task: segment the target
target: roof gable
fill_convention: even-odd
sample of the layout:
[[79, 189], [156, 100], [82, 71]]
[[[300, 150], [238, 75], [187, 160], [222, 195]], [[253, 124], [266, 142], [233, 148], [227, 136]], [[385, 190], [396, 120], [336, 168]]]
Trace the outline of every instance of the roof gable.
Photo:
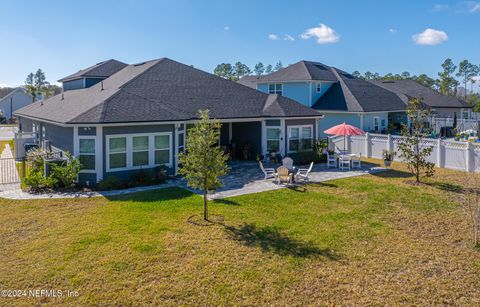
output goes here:
[[306, 61], [301, 61], [296, 63], [288, 66], [270, 74], [262, 76], [258, 79], [258, 82], [279, 81], [283, 82], [294, 81], [310, 81], [314, 80], [331, 81], [336, 81], [335, 75], [331, 72], [330, 67], [324, 64], [318, 62]]
[[75, 73], [58, 80], [58, 82], [64, 82], [81, 78], [87, 78], [85, 77], [96, 78], [106, 78], [112, 75], [128, 65], [124, 63], [113, 59], [109, 59], [111, 60], [104, 61], [96, 64], [90, 67], [80, 70]]

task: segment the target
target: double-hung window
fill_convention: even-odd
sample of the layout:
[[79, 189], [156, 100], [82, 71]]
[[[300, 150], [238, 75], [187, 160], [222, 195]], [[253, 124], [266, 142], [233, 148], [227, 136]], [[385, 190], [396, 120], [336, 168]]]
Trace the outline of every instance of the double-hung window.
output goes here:
[[283, 93], [283, 84], [279, 83], [275, 83], [273, 84], [269, 84], [269, 94], [277, 94], [282, 95]]
[[149, 164], [149, 136], [136, 136], [132, 137], [132, 161], [133, 167], [138, 167], [145, 166]]
[[170, 135], [157, 135], [156, 137], [155, 135], [154, 148], [155, 164], [158, 165], [165, 164], [169, 164], [170, 162]]
[[81, 169], [84, 170], [95, 170], [95, 139], [93, 138], [80, 138], [79, 141], [79, 160], [81, 164]]
[[313, 148], [313, 126], [290, 126], [288, 132], [289, 130], [288, 152], [311, 151]]
[[109, 169], [113, 170], [118, 169], [122, 169], [127, 167], [127, 137], [113, 137], [108, 139], [108, 143], [109, 153], [108, 157], [109, 161]]
[[280, 143], [281, 129], [278, 127], [267, 127], [266, 130], [267, 148], [267, 152], [270, 153], [276, 153], [280, 152]]

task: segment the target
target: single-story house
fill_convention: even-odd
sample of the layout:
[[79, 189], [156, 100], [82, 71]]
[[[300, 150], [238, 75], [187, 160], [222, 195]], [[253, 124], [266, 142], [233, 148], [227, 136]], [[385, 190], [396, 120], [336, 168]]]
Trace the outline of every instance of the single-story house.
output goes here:
[[266, 94], [167, 58], [163, 58], [130, 65], [113, 60], [100, 63], [60, 80], [64, 82], [64, 92], [40, 102], [34, 103], [14, 112], [19, 121], [18, 143], [22, 142], [22, 135], [33, 137], [36, 144], [45, 144], [48, 140], [48, 145], [57, 150], [70, 152], [79, 157], [83, 165], [79, 180], [90, 185], [110, 176], [126, 179], [139, 170], [152, 169], [159, 165], [166, 165], [171, 173], [176, 173], [178, 162], [178, 153], [185, 150], [185, 134], [189, 126], [198, 120], [198, 110], [209, 109], [211, 117], [220, 120], [222, 125], [219, 143], [237, 159], [254, 159], [259, 155], [266, 156], [274, 152], [284, 155], [301, 150], [312, 150], [313, 142], [317, 137], [315, 128], [322, 117], [318, 112], [293, 100], [278, 94]]
[[410, 98], [423, 98], [425, 104], [433, 109], [437, 114], [452, 115], [457, 111], [459, 116], [471, 112], [471, 108], [464, 102], [454, 97], [441, 95], [441, 94], [410, 80], [390, 81], [369, 81], [357, 78], [339, 69], [318, 62], [306, 61], [301, 61], [270, 74], [259, 76], [246, 76], [240, 79], [239, 83], [266, 93], [275, 93], [291, 98], [325, 115], [317, 128], [319, 136], [326, 136], [323, 131], [335, 125], [346, 122], [369, 132], [386, 133], [388, 128], [399, 128], [401, 124], [408, 124], [408, 119], [405, 111]]
[[0, 112], [7, 120], [13, 118], [13, 113], [17, 110], [29, 104], [33, 103], [32, 96], [28, 93], [24, 87], [18, 87], [13, 89], [10, 93], [0, 99]]

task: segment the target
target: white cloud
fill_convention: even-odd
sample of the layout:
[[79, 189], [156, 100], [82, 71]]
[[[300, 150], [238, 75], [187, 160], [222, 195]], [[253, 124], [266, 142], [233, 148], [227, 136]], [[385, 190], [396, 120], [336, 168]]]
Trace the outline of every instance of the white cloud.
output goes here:
[[301, 34], [301, 38], [306, 40], [311, 38], [315, 38], [318, 44], [324, 44], [335, 43], [339, 41], [340, 37], [333, 29], [324, 24], [320, 24], [319, 27], [310, 28], [306, 30], [305, 30], [303, 34]]
[[447, 4], [436, 4], [436, 6], [435, 4], [431, 10], [433, 12], [437, 12], [446, 11], [450, 9], [449, 5]]
[[230, 29], [230, 27], [229, 26], [225, 26], [224, 29], [225, 31], [229, 31]]
[[287, 41], [295, 41], [295, 38], [288, 34], [285, 34], [283, 39]]
[[279, 38], [277, 34], [269, 34], [268, 37], [269, 40], [279, 40]]
[[390, 28], [388, 31], [391, 33], [396, 33], [397, 31], [398, 30], [394, 28]]
[[475, 13], [480, 12], [480, 3], [471, 3], [470, 9], [468, 10], [472, 13]]
[[415, 34], [412, 37], [415, 43], [419, 45], [437, 45], [442, 43], [448, 40], [448, 36], [446, 32], [429, 28], [426, 29], [426, 30], [421, 33]]

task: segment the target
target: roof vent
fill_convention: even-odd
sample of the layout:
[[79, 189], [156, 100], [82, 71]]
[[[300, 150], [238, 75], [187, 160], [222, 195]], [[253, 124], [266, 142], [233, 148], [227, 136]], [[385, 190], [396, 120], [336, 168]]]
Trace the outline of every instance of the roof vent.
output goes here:
[[105, 90], [104, 89], [103, 79], [101, 82], [101, 91]]
[[140, 62], [142, 63], [133, 64], [133, 66], [140, 66], [145, 64], [147, 62]]

